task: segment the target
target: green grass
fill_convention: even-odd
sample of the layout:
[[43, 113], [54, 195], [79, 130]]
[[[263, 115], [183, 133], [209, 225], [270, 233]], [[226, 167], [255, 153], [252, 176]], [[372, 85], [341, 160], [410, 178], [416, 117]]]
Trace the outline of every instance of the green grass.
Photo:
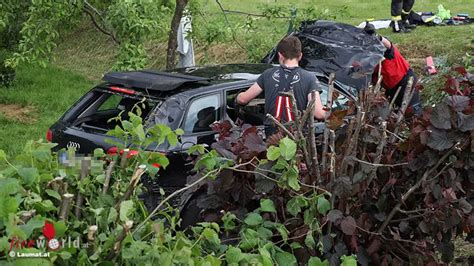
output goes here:
[[93, 83], [83, 77], [66, 70], [51, 66], [44, 68], [29, 66], [24, 66], [17, 71], [17, 79], [14, 85], [8, 88], [0, 87], [0, 104], [9, 104], [13, 103], [28, 107], [35, 110], [28, 114], [28, 118], [35, 121], [30, 121], [7, 119], [4, 114], [0, 116], [0, 149], [4, 150], [12, 155], [18, 153], [23, 147], [28, 140], [44, 138], [47, 130], [63, 113], [91, 87]]

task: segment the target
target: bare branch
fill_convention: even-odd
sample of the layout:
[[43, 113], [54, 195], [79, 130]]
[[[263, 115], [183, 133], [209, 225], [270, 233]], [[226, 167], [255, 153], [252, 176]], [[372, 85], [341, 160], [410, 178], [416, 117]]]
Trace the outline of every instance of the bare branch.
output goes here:
[[96, 10], [93, 6], [86, 1], [83, 2], [87, 5], [87, 7], [85, 6], [82, 8], [83, 12], [87, 14], [90, 18], [95, 28], [104, 34], [110, 37], [115, 43], [120, 44], [122, 43], [120, 42], [112, 31], [107, 30], [102, 26], [98, 23], [92, 11], [94, 11], [100, 18], [103, 22], [103, 18], [101, 17], [101, 13]]
[[275, 124], [278, 128], [282, 129], [291, 139], [296, 140], [295, 136], [279, 121], [274, 117], [270, 114], [267, 114], [267, 118], [271, 119]]

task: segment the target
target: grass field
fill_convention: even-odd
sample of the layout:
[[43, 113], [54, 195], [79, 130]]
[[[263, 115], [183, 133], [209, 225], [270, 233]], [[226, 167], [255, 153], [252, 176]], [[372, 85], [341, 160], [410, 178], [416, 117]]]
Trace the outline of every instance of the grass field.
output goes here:
[[25, 143], [29, 140], [44, 139], [47, 129], [80, 97], [92, 86], [93, 82], [69, 71], [52, 66], [44, 68], [40, 68], [32, 66], [26, 66], [19, 69], [17, 75], [18, 77], [14, 85], [8, 88], [0, 87], [0, 109], [7, 110], [15, 109], [11, 112], [0, 112], [0, 148], [11, 154], [15, 154], [22, 149]]
[[[64, 111], [95, 83], [99, 81], [102, 74], [110, 69], [113, 64], [117, 46], [103, 35], [90, 28], [86, 22], [79, 27], [62, 35], [52, 64], [45, 68], [33, 66], [23, 66], [18, 71], [15, 86], [8, 88], [0, 88], [0, 148], [14, 155], [27, 140], [43, 137], [48, 127], [61, 116]], [[446, 27], [420, 27], [412, 33], [396, 35], [387, 30], [380, 31], [398, 45], [406, 57], [420, 74], [426, 56], [446, 57], [448, 65], [460, 63], [462, 55], [473, 50], [474, 24], [468, 26]], [[300, 8], [313, 6], [317, 9], [328, 9], [330, 14], [336, 15], [338, 21], [356, 25], [369, 18], [390, 18], [390, 0], [287, 0], [241, 0], [237, 1], [219, 0], [226, 9], [255, 13], [261, 13], [263, 5], [295, 5]], [[198, 64], [232, 63], [249, 61], [247, 54], [230, 39], [214, 44], [210, 47], [204, 47], [201, 40], [196, 40], [196, 56]], [[288, 26], [288, 21], [280, 20], [273, 22], [264, 18], [256, 19], [257, 29], [253, 34], [258, 35], [257, 41], [265, 42], [270, 47], [284, 35]], [[460, 12], [474, 14], [473, 0], [445, 0], [441, 1], [425, 0], [417, 0], [414, 9], [418, 11], [436, 11], [440, 2], [455, 14]], [[150, 66], [161, 69], [164, 65], [164, 57], [166, 46], [163, 40], [166, 36], [158, 40], [152, 40], [146, 45], [151, 54]], [[201, 6], [205, 13], [208, 24], [226, 25], [225, 20], [215, 0], [201, 0]], [[231, 24], [245, 24], [246, 16], [229, 14], [228, 17]], [[427, 86], [430, 93], [443, 82], [442, 74], [432, 80]], [[347, 5], [346, 12], [337, 12]], [[246, 40], [241, 36], [236, 36], [240, 40]], [[196, 21], [205, 19], [197, 16]]]

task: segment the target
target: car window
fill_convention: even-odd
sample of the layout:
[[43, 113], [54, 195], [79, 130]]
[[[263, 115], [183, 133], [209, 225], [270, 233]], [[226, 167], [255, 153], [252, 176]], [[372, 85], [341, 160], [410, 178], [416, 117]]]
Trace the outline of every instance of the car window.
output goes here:
[[220, 120], [219, 106], [220, 108], [219, 99], [219, 94], [210, 95], [198, 98], [192, 102], [189, 106], [186, 116], [184, 126], [184, 131], [187, 133], [193, 133], [209, 131], [211, 130], [210, 125], [214, 122]]
[[[347, 97], [340, 93], [336, 91], [335, 90], [335, 94], [332, 95], [336, 96], [337, 94], [337, 98], [335, 99], [333, 99], [333, 104], [332, 108], [337, 109], [346, 109], [348, 104], [349, 100]], [[325, 88], [320, 94], [321, 102], [325, 105], [327, 104], [328, 96], [328, 92]]]
[[104, 111], [117, 109], [117, 107], [122, 99], [122, 97], [118, 95], [114, 94], [112, 95], [110, 95], [99, 107], [97, 111]]
[[240, 111], [236, 110], [234, 101], [238, 93], [242, 91], [241, 89], [232, 90], [226, 91], [226, 98], [227, 102], [226, 109], [227, 119], [233, 120], [231, 122], [236, 122], [239, 118], [243, 120], [244, 123], [249, 124], [255, 126], [259, 126], [263, 125], [265, 118], [265, 97], [263, 92], [258, 96], [246, 105], [240, 107]]

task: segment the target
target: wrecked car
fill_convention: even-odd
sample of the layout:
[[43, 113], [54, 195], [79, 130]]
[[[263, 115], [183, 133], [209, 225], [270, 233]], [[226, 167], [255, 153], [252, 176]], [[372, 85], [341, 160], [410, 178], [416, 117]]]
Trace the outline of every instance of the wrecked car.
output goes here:
[[[186, 185], [186, 179], [193, 167], [186, 150], [196, 144], [212, 144], [218, 138], [210, 125], [217, 121], [230, 121], [235, 123], [238, 119], [257, 128], [264, 137], [263, 123], [265, 118], [264, 93], [237, 112], [226, 100], [251, 86], [262, 72], [272, 67], [275, 59], [275, 52], [271, 51], [263, 60], [263, 64], [239, 64], [184, 68], [166, 72], [147, 70], [123, 72], [111, 72], [104, 75], [102, 83], [94, 87], [81, 98], [48, 130], [47, 140], [58, 144], [57, 149], [74, 148], [79, 154], [91, 154], [96, 147], [108, 151], [116, 148], [107, 142], [107, 132], [121, 123], [111, 118], [120, 115], [122, 120], [128, 120], [128, 114], [137, 103], [143, 102], [144, 106], [140, 114], [145, 126], [164, 124], [174, 130], [180, 128], [184, 131], [177, 146], [162, 145], [156, 150], [165, 154], [170, 162], [169, 166], [161, 171], [159, 177], [155, 180], [145, 179], [144, 184], [148, 192], [144, 199], [148, 209], [153, 209], [161, 197], [158, 190], [161, 188], [170, 193]], [[347, 108], [350, 102], [354, 102], [359, 89], [363, 87], [374, 66], [382, 59], [383, 51], [373, 37], [354, 27], [332, 22], [316, 22], [304, 24], [298, 32], [292, 32], [304, 42], [302, 66], [315, 74], [320, 82], [323, 91], [321, 97], [323, 104], [327, 103], [328, 79], [329, 73], [336, 73], [335, 88], [339, 96], [333, 101], [333, 108]], [[322, 122], [316, 124], [316, 132], [322, 132]]]

